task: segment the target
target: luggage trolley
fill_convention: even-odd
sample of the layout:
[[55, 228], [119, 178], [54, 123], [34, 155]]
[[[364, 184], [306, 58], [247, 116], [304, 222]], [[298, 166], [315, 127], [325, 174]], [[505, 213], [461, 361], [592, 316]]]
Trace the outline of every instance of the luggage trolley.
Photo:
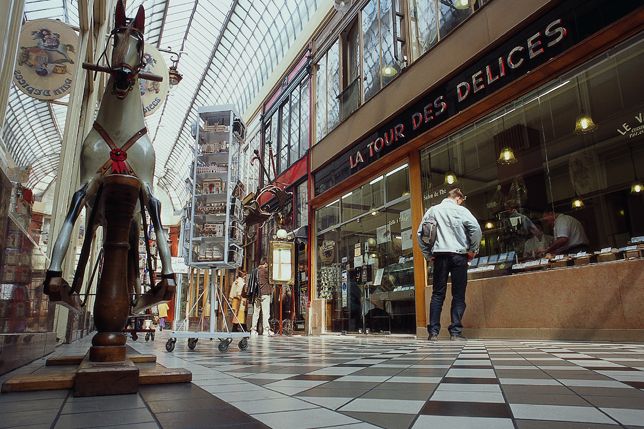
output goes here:
[[[225, 317], [223, 317], [223, 322], [226, 330], [217, 332], [214, 328], [218, 321], [216, 312], [219, 310], [217, 298], [220, 298], [219, 303], [223, 309], [232, 310], [232, 305], [224, 295], [219, 293], [222, 289], [215, 280], [206, 286], [193, 305], [188, 314], [191, 314], [207, 292], [210, 292], [210, 318], [208, 322], [209, 331], [199, 331], [200, 327], [204, 326], [204, 315], [203, 313], [193, 328], [188, 322], [189, 318], [187, 317], [183, 320], [177, 330], [172, 330], [166, 343], [166, 350], [171, 353], [174, 349], [178, 338], [187, 338], [189, 350], [194, 350], [197, 344], [199, 339], [219, 339], [218, 349], [221, 353], [228, 351], [230, 345], [234, 340], [239, 338], [238, 346], [240, 350], [246, 350], [248, 347], [248, 340], [251, 332], [244, 330], [240, 323], [241, 332], [231, 332]], [[223, 283], [223, 274], [221, 274], [221, 280]], [[236, 317], [237, 316], [233, 316], [233, 324]]]

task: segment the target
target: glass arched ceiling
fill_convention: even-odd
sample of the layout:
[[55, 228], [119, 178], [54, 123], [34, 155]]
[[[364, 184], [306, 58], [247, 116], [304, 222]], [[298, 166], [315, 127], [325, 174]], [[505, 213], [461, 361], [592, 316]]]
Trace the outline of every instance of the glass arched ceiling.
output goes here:
[[[181, 208], [186, 197], [184, 180], [188, 177], [192, 154], [191, 123], [196, 120], [198, 106], [234, 103], [240, 113], [244, 112], [323, 0], [132, 0], [127, 2], [128, 16], [134, 16], [136, 9], [142, 4], [146, 11], [146, 41], [162, 49], [169, 49], [180, 53], [178, 69], [185, 77], [175, 90], [169, 94], [163, 107], [146, 119], [149, 134], [152, 138], [156, 154], [156, 175], [159, 185], [166, 189], [176, 210]], [[13, 87], [10, 94], [6, 119], [2, 130], [3, 138], [12, 157], [18, 166], [33, 166], [28, 185], [36, 195], [41, 195], [56, 177], [67, 108], [63, 103], [46, 103], [30, 98]], [[27, 0], [25, 4], [25, 20], [43, 18], [59, 19], [77, 28], [79, 24], [77, 0]], [[170, 55], [165, 53], [166, 62], [170, 65]]]

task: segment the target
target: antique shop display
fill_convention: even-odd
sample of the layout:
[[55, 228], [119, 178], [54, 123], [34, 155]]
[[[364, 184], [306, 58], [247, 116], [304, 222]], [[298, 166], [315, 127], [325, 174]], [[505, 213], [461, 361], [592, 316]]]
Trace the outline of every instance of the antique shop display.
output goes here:
[[243, 229], [241, 228], [242, 214], [240, 198], [244, 191], [240, 179], [239, 155], [245, 132], [245, 127], [231, 105], [199, 107], [199, 123], [196, 128], [195, 157], [193, 164], [193, 199], [189, 215], [189, 265], [201, 268], [217, 267], [222, 268], [235, 268], [241, 266], [243, 253]]

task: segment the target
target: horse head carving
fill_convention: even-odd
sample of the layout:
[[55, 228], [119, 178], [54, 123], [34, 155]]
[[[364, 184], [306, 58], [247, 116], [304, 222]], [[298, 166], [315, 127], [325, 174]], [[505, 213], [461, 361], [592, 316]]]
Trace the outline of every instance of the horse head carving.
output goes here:
[[[81, 188], [75, 192], [68, 212], [53, 248], [51, 263], [46, 275], [44, 290], [52, 300], [69, 307], [77, 307], [74, 293], [79, 293], [89, 256], [92, 240], [98, 226], [106, 227], [104, 212], [106, 204], [100, 199], [106, 182], [112, 183], [120, 177], [130, 178], [139, 183], [138, 202], [129, 229], [129, 250], [127, 256], [127, 286], [133, 311], [139, 312], [157, 303], [171, 299], [174, 293], [174, 275], [172, 271], [170, 251], [160, 218], [160, 203], [152, 193], [155, 163], [155, 153], [147, 133], [138, 80], [139, 73], [144, 66], [144, 8], [140, 7], [135, 18], [126, 19], [124, 3], [119, 0], [116, 8], [114, 29], [110, 38], [113, 42], [111, 61], [107, 61], [108, 67], [99, 66], [85, 67], [106, 72], [110, 75], [95, 122], [82, 143], [80, 166]], [[145, 217], [141, 214], [146, 208], [155, 231], [162, 268], [162, 281], [143, 294], [140, 284], [138, 248], [141, 225], [146, 229]], [[85, 240], [72, 287], [62, 279], [62, 263], [69, 245], [74, 225], [83, 207], [87, 207], [87, 225], [85, 229]], [[106, 247], [104, 258], [111, 257]], [[150, 262], [148, 257], [148, 268], [152, 268]]]

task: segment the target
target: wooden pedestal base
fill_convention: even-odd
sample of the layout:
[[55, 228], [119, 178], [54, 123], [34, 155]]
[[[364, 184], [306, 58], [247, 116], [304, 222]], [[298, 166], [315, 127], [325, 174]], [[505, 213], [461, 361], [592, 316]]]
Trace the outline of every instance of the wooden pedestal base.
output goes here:
[[[119, 394], [136, 393], [139, 385], [162, 384], [192, 382], [192, 373], [184, 369], [166, 368], [156, 365], [156, 356], [138, 354], [129, 356], [121, 362], [94, 362], [89, 359], [90, 351], [84, 356], [69, 356], [49, 358], [43, 371], [35, 374], [19, 375], [12, 378], [2, 384], [2, 393], [26, 391], [35, 391], [65, 389], [74, 389], [74, 396], [98, 396]], [[74, 374], [67, 371], [61, 372], [56, 368], [75, 364], [78, 368]]]
[[139, 370], [129, 358], [119, 362], [95, 362], [90, 359], [89, 352], [85, 357], [77, 370], [74, 385], [74, 396], [95, 396], [136, 393], [139, 385]]

